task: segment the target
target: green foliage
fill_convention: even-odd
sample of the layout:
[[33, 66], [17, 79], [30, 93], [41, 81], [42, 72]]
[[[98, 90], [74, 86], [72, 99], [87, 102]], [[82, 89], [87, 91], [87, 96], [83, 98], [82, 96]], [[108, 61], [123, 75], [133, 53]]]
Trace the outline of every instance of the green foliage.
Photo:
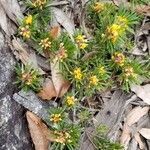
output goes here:
[[94, 139], [94, 144], [96, 145], [97, 149], [98, 150], [122, 150], [124, 149], [123, 146], [122, 147], [119, 143], [115, 142], [111, 142], [106, 136], [106, 132], [107, 134], [108, 128], [104, 125], [100, 125], [97, 129], [97, 133], [95, 135], [93, 141]]
[[96, 149], [101, 150], [123, 150], [123, 147], [118, 143], [111, 142], [110, 140], [106, 139], [106, 137], [96, 137], [95, 139], [95, 143], [98, 148]]
[[[32, 1], [28, 0], [26, 2], [28, 10], [28, 15], [20, 22], [19, 35], [25, 40], [30, 41], [35, 49], [44, 56], [45, 55], [48, 61], [52, 62], [57, 61], [59, 64], [60, 73], [71, 83], [71, 88], [60, 103], [58, 108], [49, 109], [49, 117], [46, 121], [51, 131], [53, 131], [57, 141], [52, 144], [52, 150], [62, 150], [67, 149], [71, 150], [78, 149], [79, 139], [80, 139], [81, 129], [85, 127], [88, 119], [90, 118], [91, 114], [88, 109], [83, 109], [80, 104], [83, 97], [90, 97], [99, 92], [115, 86], [118, 86], [129, 92], [131, 84], [140, 84], [140, 78], [145, 77], [149, 78], [150, 75], [148, 71], [150, 67], [149, 58], [144, 63], [140, 63], [134, 57], [127, 55], [133, 45], [134, 27], [140, 22], [140, 18], [131, 8], [130, 10], [123, 6], [118, 7], [111, 3], [105, 3], [93, 0], [88, 3], [87, 10], [87, 24], [91, 37], [87, 38], [81, 29], [76, 31], [74, 35], [69, 35], [65, 32], [61, 31], [62, 32], [57, 31], [57, 28], [49, 29], [49, 23], [51, 19], [50, 15], [46, 15], [50, 12], [50, 0], [38, 0]], [[36, 71], [28, 66], [23, 66], [16, 68], [17, 78], [17, 83], [19, 87], [26, 90], [31, 89], [38, 91], [40, 87], [40, 77]], [[99, 150], [123, 150], [122, 146], [118, 143], [114, 143], [107, 139], [105, 133], [107, 130], [104, 126], [100, 126], [97, 130], [97, 132], [94, 138], [94, 142], [97, 146]], [[57, 32], [52, 34], [52, 31]]]
[[86, 126], [88, 121], [91, 117], [92, 116], [90, 112], [88, 110], [84, 109], [81, 109], [80, 107], [79, 113], [77, 115], [78, 119], [79, 117], [80, 123], [82, 126]]
[[139, 19], [137, 15], [133, 12], [129, 10], [128, 10], [124, 7], [117, 7], [112, 4], [106, 4], [99, 2], [98, 3], [102, 4], [103, 9], [99, 12], [92, 7], [96, 7], [96, 5], [97, 4], [93, 3], [89, 5], [91, 10], [89, 10], [89, 20], [94, 26], [94, 32], [92, 31], [94, 37], [96, 41], [97, 46], [99, 47], [101, 51], [106, 51], [104, 52], [105, 54], [108, 52], [113, 52], [117, 49], [119, 50], [124, 49], [125, 42], [130, 36], [133, 31], [132, 27], [136, 24], [138, 23]]
[[69, 114], [65, 108], [66, 107], [62, 108], [53, 108], [49, 110], [49, 120], [46, 121], [50, 123], [49, 124], [51, 131], [53, 131], [56, 139], [56, 142], [53, 143], [51, 148], [54, 150], [58, 149], [62, 150], [64, 149], [73, 150], [79, 146], [79, 140], [81, 132], [81, 128], [80, 125], [77, 125], [73, 123], [69, 117]]
[[135, 5], [140, 4], [146, 5], [150, 4], [150, 1], [148, 0], [130, 0], [131, 3]]
[[31, 90], [32, 88], [32, 90], [37, 92], [37, 90], [38, 92], [41, 86], [41, 77], [38, 72], [38, 70], [34, 70], [30, 65], [26, 65], [26, 66], [23, 65], [19, 66], [19, 65], [14, 69], [16, 70], [17, 78], [16, 82], [14, 83], [16, 84], [20, 87], [18, 88], [21, 88], [26, 91]]

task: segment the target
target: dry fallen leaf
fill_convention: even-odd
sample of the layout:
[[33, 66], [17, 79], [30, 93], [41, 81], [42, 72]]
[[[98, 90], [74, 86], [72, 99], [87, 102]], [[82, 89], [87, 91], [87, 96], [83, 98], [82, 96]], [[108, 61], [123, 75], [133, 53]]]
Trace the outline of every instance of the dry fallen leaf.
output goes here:
[[128, 4], [128, 0], [113, 0], [113, 2], [116, 6], [123, 5], [121, 4], [126, 5]]
[[12, 47], [13, 45], [12, 49], [14, 49], [13, 52], [17, 59], [21, 60], [21, 61], [24, 65], [29, 64], [30, 64], [32, 68], [37, 69], [38, 69], [39, 74], [45, 74], [45, 73], [38, 65], [36, 57], [35, 52], [29, 52], [31, 53], [27, 52], [27, 50], [22, 46], [21, 42], [14, 38], [12, 41]]
[[138, 142], [140, 149], [142, 149], [143, 150], [145, 146], [144, 145], [143, 141], [142, 141], [139, 133], [136, 133], [134, 136], [136, 141]]
[[26, 61], [27, 62], [29, 58], [29, 54], [28, 53], [23, 47], [20, 42], [21, 41], [18, 41], [15, 37], [12, 41], [12, 45], [14, 49], [14, 55], [18, 58], [16, 59], [20, 59], [24, 65], [25, 63], [26, 65]]
[[140, 5], [136, 6], [136, 9], [135, 9], [137, 13], [138, 13], [142, 14], [146, 16], [150, 16], [150, 5]]
[[70, 82], [65, 79], [64, 78], [60, 71], [59, 66], [59, 62], [57, 60], [53, 60], [53, 62], [51, 62], [51, 68], [52, 80], [54, 84], [55, 90], [56, 88], [57, 97], [62, 97], [68, 90], [70, 86]]
[[125, 123], [123, 127], [123, 131], [121, 136], [120, 139], [120, 143], [124, 146], [125, 150], [127, 149], [129, 142], [131, 138], [131, 134], [130, 136], [131, 132], [129, 126]]
[[52, 137], [54, 137], [51, 132], [47, 127], [41, 120], [41, 119], [31, 112], [27, 111], [26, 115], [27, 119], [30, 132], [31, 136], [32, 139], [35, 146], [35, 150], [48, 150], [49, 143], [50, 141], [54, 141], [56, 140]]
[[24, 17], [21, 10], [19, 3], [19, 1], [15, 0], [11, 1], [11, 2], [8, 0], [1, 0], [0, 2], [2, 6], [2, 7], [5, 11], [7, 15], [11, 20], [17, 24], [18, 22], [18, 20], [20, 20]]
[[60, 24], [65, 28], [69, 35], [75, 34], [74, 33], [75, 29], [75, 25], [74, 25], [73, 21], [71, 21], [69, 17], [60, 9], [54, 7], [53, 6], [52, 11], [55, 17], [59, 24]]
[[139, 132], [142, 136], [149, 140], [150, 140], [150, 128], [142, 128]]
[[130, 126], [135, 123], [143, 116], [147, 114], [149, 110], [149, 107], [143, 107], [143, 108], [139, 106], [137, 107], [136, 107], [130, 111], [126, 118], [126, 123]]
[[57, 94], [53, 83], [51, 79], [47, 78], [46, 79], [43, 86], [42, 90], [40, 90], [40, 93], [39, 91], [38, 96], [44, 100], [50, 100], [52, 98], [57, 96]]
[[131, 88], [132, 91], [136, 93], [136, 95], [140, 98], [146, 103], [150, 105], [150, 84], [147, 84], [143, 86], [135, 85], [134, 84]]

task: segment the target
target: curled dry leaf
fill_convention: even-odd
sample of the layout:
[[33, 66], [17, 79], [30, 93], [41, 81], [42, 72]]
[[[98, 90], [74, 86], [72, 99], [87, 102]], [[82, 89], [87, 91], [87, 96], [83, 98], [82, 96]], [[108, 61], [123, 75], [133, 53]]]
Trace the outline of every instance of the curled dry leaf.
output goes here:
[[53, 83], [51, 79], [47, 78], [46, 79], [44, 83], [43, 87], [38, 94], [38, 96], [44, 100], [50, 100], [52, 98], [57, 96], [57, 94]]
[[142, 136], [149, 140], [150, 140], [150, 128], [142, 128], [139, 132]]
[[134, 136], [136, 141], [138, 142], [140, 149], [144, 150], [143, 149], [145, 148], [143, 141], [142, 141], [139, 133], [137, 132]]
[[51, 68], [52, 80], [54, 84], [55, 90], [56, 88], [57, 97], [62, 97], [68, 90], [70, 86], [70, 82], [65, 79], [64, 78], [60, 71], [59, 67], [59, 63], [55, 58], [55, 61], [54, 59], [52, 63], [51, 61]]
[[146, 103], [149, 105], [150, 105], [150, 84], [147, 84], [143, 86], [135, 85], [132, 86], [131, 89], [135, 94], [136, 92], [136, 95], [140, 98]]
[[[63, 76], [60, 72], [59, 65], [59, 61], [58, 63], [57, 59], [53, 58], [53, 60], [50, 64], [51, 68], [52, 80], [50, 79], [46, 79], [46, 80], [42, 89], [38, 94], [38, 96], [42, 98], [44, 100], [49, 100], [53, 97], [60, 97], [64, 95], [67, 91], [70, 86], [70, 83], [66, 80], [65, 80]], [[50, 34], [53, 39], [54, 37], [54, 39], [59, 37], [60, 35], [61, 30], [59, 26], [55, 26], [50, 30]], [[47, 54], [50, 52], [46, 53], [48, 52], [44, 53], [49, 57], [51, 57], [51, 54]]]
[[73, 34], [75, 30], [75, 26], [73, 22], [74, 21], [71, 21], [69, 17], [60, 9], [54, 7], [53, 6], [52, 11], [55, 17], [59, 24], [60, 24], [65, 28], [69, 35], [72, 35]]
[[37, 69], [38, 69], [39, 73], [39, 74], [43, 75], [41, 74], [45, 74], [45, 73], [38, 65], [35, 52], [30, 52], [30, 53], [22, 46], [21, 42], [14, 38], [12, 41], [12, 47], [13, 53], [16, 57], [17, 59], [21, 60], [21, 61], [24, 65], [29, 64], [30, 64], [32, 68]]
[[[56, 93], [55, 97], [62, 97], [68, 90], [70, 86], [70, 85], [69, 81], [65, 80], [63, 76], [60, 71], [59, 66], [59, 61], [58, 63], [57, 59], [54, 58], [52, 62], [50, 63], [51, 67], [52, 81], [53, 82]], [[60, 32], [61, 32], [60, 28], [58, 26], [54, 26], [56, 27], [53, 27], [50, 33], [53, 38], [56, 38], [60, 36]]]
[[15, 55], [17, 59], [21, 60], [23, 64], [26, 64], [29, 58], [29, 54], [28, 53], [18, 40], [14, 38], [12, 41], [12, 45], [14, 49], [14, 55]]
[[130, 126], [135, 123], [143, 116], [147, 114], [149, 110], [149, 107], [143, 107], [143, 108], [139, 106], [137, 107], [136, 107], [130, 111], [126, 118], [126, 123]]
[[54, 137], [52, 133], [47, 127], [41, 120], [41, 119], [31, 112], [27, 111], [26, 115], [27, 119], [30, 132], [31, 136], [32, 139], [35, 146], [35, 150], [48, 150], [48, 146], [50, 141], [54, 141], [56, 140], [52, 137]]
[[123, 127], [123, 131], [121, 136], [120, 139], [120, 143], [124, 146], [125, 150], [127, 149], [129, 142], [131, 138], [131, 134], [130, 127], [125, 123]]

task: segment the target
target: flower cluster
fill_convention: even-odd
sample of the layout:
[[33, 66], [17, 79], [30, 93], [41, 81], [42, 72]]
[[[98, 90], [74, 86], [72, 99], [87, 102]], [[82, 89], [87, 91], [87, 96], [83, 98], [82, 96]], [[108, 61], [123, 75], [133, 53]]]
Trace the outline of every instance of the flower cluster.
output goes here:
[[123, 66], [125, 62], [125, 57], [122, 53], [118, 52], [115, 52], [113, 56], [112, 54], [112, 61], [119, 66]]
[[119, 52], [115, 52], [112, 56], [112, 60], [114, 63], [116, 65], [121, 68], [118, 68], [121, 70], [122, 74], [121, 73], [122, 79], [121, 78], [122, 82], [124, 79], [127, 83], [129, 80], [130, 79], [135, 79], [137, 77], [135, 71], [133, 70], [135, 70], [131, 65], [128, 59], [126, 58], [125, 57], [123, 53]]
[[130, 66], [126, 66], [125, 68], [124, 66], [124, 75], [127, 80], [128, 80], [129, 77], [136, 77], [136, 75], [134, 71], [134, 68]]
[[64, 145], [67, 143], [71, 143], [72, 141], [70, 139], [71, 137], [69, 133], [65, 131], [60, 131], [62, 132], [58, 131], [60, 132], [56, 131], [54, 131], [54, 135], [56, 136], [56, 140], [55, 141]]
[[94, 3], [94, 5], [92, 7], [93, 10], [98, 13], [104, 10], [104, 4], [99, 2], [98, 2]]
[[68, 96], [66, 97], [66, 101], [65, 101], [67, 106], [70, 107], [72, 107], [76, 104], [74, 103], [78, 100], [73, 96]]
[[118, 39], [118, 38], [122, 36], [125, 32], [128, 27], [128, 18], [124, 16], [120, 16], [120, 15], [116, 17], [114, 23], [107, 27], [106, 34], [108, 36], [108, 40], [109, 38], [114, 44]]
[[106, 70], [104, 66], [100, 66], [98, 69], [98, 71], [100, 75], [104, 75], [106, 72]]
[[[50, 130], [52, 130], [54, 137], [55, 144], [53, 145], [52, 146], [53, 149], [57, 149], [56, 148], [55, 146], [57, 145], [58, 150], [59, 149], [63, 147], [64, 149], [67, 146], [72, 146], [70, 147], [75, 148], [78, 144], [80, 136], [80, 128], [72, 122], [68, 116], [69, 113], [67, 108], [66, 110], [64, 106], [63, 105], [61, 108], [53, 108], [49, 109], [50, 117], [48, 121], [49, 125], [53, 128]], [[69, 105], [68, 107], [72, 106], [75, 104], [69, 102], [74, 100], [75, 100], [74, 96], [67, 96], [65, 101], [66, 103], [68, 99]], [[54, 148], [53, 147], [54, 145]]]
[[116, 23], [122, 27], [122, 30], [126, 30], [128, 27], [128, 19], [124, 16], [117, 16], [116, 19]]
[[31, 36], [31, 28], [29, 27], [31, 27], [33, 22], [33, 18], [32, 15], [29, 15], [24, 18], [22, 26], [21, 25], [19, 29], [19, 33], [22, 37], [23, 36], [24, 39], [29, 39]]
[[51, 42], [49, 38], [44, 38], [46, 39], [42, 39], [39, 44], [44, 50], [49, 49], [51, 46]]
[[27, 90], [31, 89], [35, 91], [38, 91], [39, 90], [41, 85], [40, 84], [41, 80], [40, 82], [41, 78], [39, 74], [38, 75], [38, 70], [36, 70], [32, 68], [30, 67], [32, 66], [27, 65], [29, 66], [23, 66], [25, 65], [16, 67], [17, 79], [16, 84], [17, 84], [26, 91], [29, 91]]
[[107, 32], [106, 33], [108, 37], [108, 39], [109, 39], [114, 43], [115, 43], [117, 39], [118, 39], [120, 35], [122, 30], [120, 29], [123, 28], [119, 25], [117, 24], [113, 24], [107, 27]]
[[79, 48], [82, 49], [84, 49], [88, 46], [86, 37], [83, 35], [79, 34], [78, 37], [77, 35], [75, 39], [77, 43]]
[[20, 27], [20, 35], [22, 35], [25, 39], [29, 39], [31, 37], [31, 33], [30, 29], [28, 25], [27, 25], [23, 27]]
[[97, 86], [99, 81], [96, 75], [92, 75], [89, 79], [89, 87], [92, 86]]
[[58, 60], [62, 61], [61, 62], [68, 57], [67, 51], [64, 47], [64, 43], [60, 43], [59, 51], [58, 52], [56, 56], [57, 56]]
[[33, 21], [33, 19], [32, 15], [29, 15], [25, 17], [24, 21], [26, 25], [31, 25]]
[[39, 7], [37, 8], [43, 9], [44, 5], [46, 4], [47, 0], [34, 0], [33, 5], [35, 7]]
[[52, 121], [54, 123], [60, 123], [58, 122], [62, 121], [61, 114], [52, 114], [50, 117], [50, 121]]
[[76, 68], [72, 71], [74, 72], [72, 73], [75, 79], [75, 80], [79, 81], [83, 78], [83, 74], [81, 70], [81, 68]]

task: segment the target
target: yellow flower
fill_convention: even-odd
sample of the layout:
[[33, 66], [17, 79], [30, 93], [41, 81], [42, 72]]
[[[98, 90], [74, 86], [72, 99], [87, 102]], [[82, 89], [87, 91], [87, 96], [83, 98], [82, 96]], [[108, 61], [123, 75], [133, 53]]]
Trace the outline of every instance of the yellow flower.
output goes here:
[[20, 36], [21, 34], [24, 38], [29, 39], [31, 35], [31, 33], [28, 25], [24, 26], [26, 27], [20, 27]]
[[76, 99], [75, 98], [74, 96], [67, 96], [66, 100], [66, 104], [70, 107], [74, 106], [75, 104]]
[[135, 75], [133, 67], [129, 66], [128, 66], [124, 68], [124, 74], [126, 78], [131, 77], [136, 77], [136, 73]]
[[98, 13], [104, 10], [104, 4], [99, 2], [96, 2], [93, 7], [93, 10]]
[[84, 35], [78, 35], [75, 39], [80, 49], [84, 49], [88, 46], [87, 41], [87, 40]]
[[77, 43], [80, 42], [84, 42], [85, 40], [85, 36], [83, 35], [78, 35], [76, 38]]
[[112, 57], [112, 59], [114, 62], [115, 63], [120, 66], [123, 66], [125, 61], [125, 56], [121, 53], [117, 52], [116, 51]]
[[81, 68], [76, 68], [75, 70], [74, 68], [73, 74], [75, 79], [77, 80], [81, 80], [83, 76], [83, 73], [81, 72]]
[[116, 41], [120, 35], [121, 33], [121, 26], [117, 24], [112, 24], [111, 26], [107, 27], [107, 31], [108, 39], [111, 39], [113, 43], [116, 42]]
[[81, 43], [79, 47], [81, 48], [79, 49], [84, 49], [89, 45], [86, 43]]
[[121, 26], [122, 26], [122, 30], [125, 30], [127, 28], [128, 24], [128, 19], [126, 17], [122, 16], [117, 16], [116, 23]]
[[51, 121], [55, 123], [57, 123], [61, 121], [62, 120], [61, 115], [62, 114], [52, 114], [50, 118], [50, 122]]
[[64, 44], [62, 43], [60, 43], [60, 47], [58, 53], [57, 54], [57, 58], [62, 62], [64, 59], [68, 57], [67, 51], [64, 47]]
[[97, 76], [94, 75], [90, 77], [89, 80], [89, 85], [94, 85], [94, 86], [98, 85], [99, 80], [98, 80]]
[[32, 16], [33, 15], [27, 15], [29, 16], [25, 17], [25, 24], [30, 25], [32, 24], [32, 19], [33, 21]]
[[39, 44], [39, 46], [40, 44], [43, 49], [47, 49], [51, 47], [51, 43], [49, 38], [44, 38], [46, 39], [41, 40]]
[[31, 75], [33, 74], [26, 72], [28, 73], [25, 72], [21, 74], [21, 81], [25, 83], [27, 85], [31, 85], [33, 82], [37, 77], [36, 75]]
[[47, 0], [35, 0], [33, 3], [34, 8], [35, 7], [40, 7], [38, 8], [43, 9], [43, 6], [46, 4]]
[[106, 73], [106, 71], [104, 66], [100, 66], [102, 67], [99, 67], [99, 74], [103, 74], [102, 75]]
[[70, 139], [71, 137], [69, 133], [65, 131], [59, 131], [61, 132], [55, 131], [54, 130], [54, 135], [55, 133], [56, 137], [55, 141], [57, 142], [65, 145], [65, 143], [67, 143], [68, 141], [68, 143], [72, 142]]

